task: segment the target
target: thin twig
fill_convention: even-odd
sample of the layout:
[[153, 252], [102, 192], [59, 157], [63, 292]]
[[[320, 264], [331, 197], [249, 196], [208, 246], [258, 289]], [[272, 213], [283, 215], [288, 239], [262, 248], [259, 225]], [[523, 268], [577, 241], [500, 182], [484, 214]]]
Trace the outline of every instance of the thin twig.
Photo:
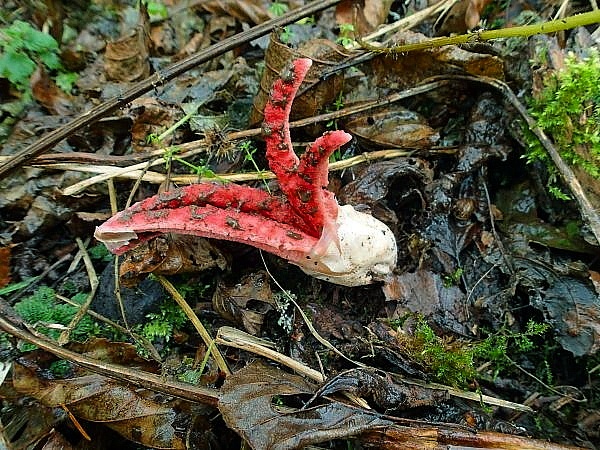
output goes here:
[[90, 291], [84, 303], [77, 306], [79, 307], [75, 315], [74, 315], [66, 329], [60, 334], [58, 341], [61, 346], [68, 342], [72, 331], [82, 319], [87, 312], [95, 296], [99, 283], [94, 267], [86, 248], [83, 242], [80, 238], [76, 238], [76, 241], [79, 248], [79, 252], [83, 255], [84, 264], [86, 268], [90, 285]]
[[229, 375], [231, 373], [223, 357], [218, 348], [214, 343], [214, 339], [210, 335], [193, 310], [173, 285], [162, 275], [156, 275], [157, 279], [162, 285], [171, 295], [190, 320], [206, 345], [211, 352], [219, 368], [224, 374]]
[[370, 44], [358, 37], [357, 40], [363, 49], [373, 52], [392, 55], [404, 54], [411, 51], [426, 50], [450, 45], [469, 44], [479, 43], [491, 40], [498, 39], [516, 37], [527, 37], [540, 34], [548, 34], [567, 30], [600, 22], [600, 11], [596, 10], [590, 12], [579, 14], [562, 19], [536, 24], [491, 30], [482, 30], [456, 36], [430, 38], [417, 43], [402, 44], [391, 47], [381, 47]]
[[297, 361], [290, 357], [278, 352], [270, 347], [271, 345], [269, 342], [251, 335], [235, 328], [225, 326], [220, 328], [214, 341], [218, 344], [229, 346], [253, 353], [271, 360], [283, 365], [291, 369], [295, 372], [307, 377], [317, 382], [321, 383], [325, 381], [325, 377], [319, 372]]
[[28, 342], [63, 359], [70, 361], [94, 372], [127, 384], [132, 384], [140, 387], [185, 399], [195, 402], [199, 402], [217, 407], [219, 399], [219, 393], [215, 390], [174, 381], [169, 381], [160, 376], [136, 369], [132, 369], [115, 364], [96, 360], [64, 348], [44, 336], [39, 337], [24, 329], [18, 321], [14, 322], [8, 318], [18, 317], [14, 311], [4, 300], [0, 299], [0, 329], [17, 338]]

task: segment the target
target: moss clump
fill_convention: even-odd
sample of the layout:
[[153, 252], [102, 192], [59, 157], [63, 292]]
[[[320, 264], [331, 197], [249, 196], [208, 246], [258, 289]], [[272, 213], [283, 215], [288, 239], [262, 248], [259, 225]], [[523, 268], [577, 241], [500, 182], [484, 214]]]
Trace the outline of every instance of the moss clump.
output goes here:
[[[529, 111], [536, 120], [538, 125], [546, 134], [551, 135], [562, 158], [574, 167], [579, 168], [596, 180], [600, 180], [600, 59], [597, 49], [590, 49], [588, 58], [580, 59], [571, 54], [566, 57], [564, 69], [554, 73], [545, 80], [545, 87], [535, 100], [531, 101]], [[526, 157], [529, 161], [542, 160], [550, 170], [549, 190], [561, 197], [554, 183], [556, 179], [556, 172], [548, 155], [537, 139], [531, 136]]]
[[544, 335], [549, 330], [549, 325], [530, 321], [526, 325], [524, 330], [519, 332], [503, 328], [497, 332], [489, 335], [483, 340], [476, 342], [471, 342], [438, 336], [423, 317], [418, 317], [415, 324], [412, 333], [398, 333], [398, 338], [408, 357], [417, 362], [432, 376], [434, 380], [444, 384], [460, 387], [465, 387], [475, 380], [484, 378], [489, 375], [479, 372], [477, 366], [485, 364], [491, 364], [492, 377], [496, 377], [501, 372], [513, 365], [512, 361], [513, 357], [538, 351], [532, 338]]
[[[48, 286], [43, 286], [36, 290], [34, 294], [16, 303], [14, 306], [15, 311], [27, 322], [36, 327], [37, 330], [54, 339], [58, 339], [62, 330], [52, 326], [54, 324], [58, 324], [67, 327], [78, 310], [77, 307], [62, 303], [57, 301], [55, 291]], [[84, 316], [71, 333], [71, 339], [78, 341], [84, 341], [100, 332], [99, 326], [88, 316]], [[82, 293], [74, 296], [72, 300], [81, 304], [85, 301], [86, 295]], [[30, 350], [36, 347], [29, 344], [22, 350]]]

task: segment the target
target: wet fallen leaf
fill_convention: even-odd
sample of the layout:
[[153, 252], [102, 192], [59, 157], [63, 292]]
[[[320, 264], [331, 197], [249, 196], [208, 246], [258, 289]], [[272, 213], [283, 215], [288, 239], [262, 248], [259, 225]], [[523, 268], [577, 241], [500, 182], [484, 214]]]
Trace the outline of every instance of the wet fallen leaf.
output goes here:
[[404, 317], [407, 312], [420, 314], [425, 318], [434, 322], [445, 329], [450, 330], [462, 335], [469, 335], [468, 325], [469, 313], [465, 303], [465, 295], [456, 285], [448, 286], [439, 275], [429, 271], [418, 270], [412, 274], [408, 272], [395, 277], [389, 289], [393, 289], [393, 305], [390, 317], [394, 319]]
[[345, 123], [345, 129], [360, 138], [366, 146], [378, 146], [383, 147], [419, 149], [425, 149], [430, 147], [438, 141], [440, 135], [428, 125], [422, 116], [417, 113], [395, 105], [395, 107], [354, 118]]
[[274, 398], [283, 401], [292, 400], [298, 403], [299, 397], [314, 394], [315, 388], [300, 377], [260, 363], [253, 363], [228, 377], [223, 387], [219, 408], [227, 425], [235, 430], [250, 444], [253, 449], [270, 450], [294, 449], [335, 439], [341, 439], [357, 435], [372, 428], [389, 426], [393, 423], [372, 412], [350, 407], [338, 402], [330, 402], [300, 410], [278, 406]]
[[[456, 46], [446, 46], [446, 47], [420, 52], [410, 52], [405, 55], [396, 55], [393, 59], [385, 55], [381, 55], [373, 59], [369, 68], [373, 73], [374, 77], [369, 79], [370, 85], [385, 90], [410, 87], [428, 77], [449, 73], [455, 73], [459, 69], [468, 74], [486, 76], [498, 79], [504, 79], [504, 69], [502, 59], [498, 57], [486, 54], [471, 52]], [[394, 35], [392, 42], [397, 45], [421, 42], [427, 39], [423, 34], [407, 31], [403, 31]], [[373, 88], [365, 91], [373, 95]]]
[[442, 389], [434, 389], [412, 384], [395, 382], [389, 376], [382, 376], [383, 372], [379, 372], [373, 369], [353, 369], [341, 373], [326, 382], [317, 392], [317, 396], [321, 397], [342, 391], [352, 393], [361, 398], [370, 399], [377, 408], [388, 413], [392, 411], [397, 412], [413, 408], [436, 404], [449, 399], [450, 397], [447, 391]]
[[152, 447], [167, 449], [185, 449], [183, 438], [177, 435], [174, 426], [177, 413], [168, 402], [161, 402], [152, 398], [153, 394], [124, 386], [98, 374], [84, 375], [66, 379], [46, 379], [37, 372], [37, 363], [23, 356], [13, 367], [13, 383], [16, 389], [23, 394], [35, 398], [45, 405], [51, 407], [67, 406], [71, 413], [77, 417], [85, 420], [101, 422], [133, 442]]
[[[281, 72], [290, 60], [309, 57], [314, 59], [312, 66], [306, 77], [298, 95], [295, 97], [290, 118], [294, 120], [313, 116], [335, 100], [343, 85], [343, 74], [335, 73], [323, 79], [322, 72], [333, 67], [340, 62], [348, 58], [343, 47], [324, 39], [313, 39], [302, 44], [297, 50], [291, 48], [284, 44], [278, 39], [276, 34], [272, 34], [269, 46], [265, 54], [265, 69], [260, 84], [260, 91], [255, 97], [250, 118], [250, 124], [257, 124], [263, 121], [263, 110], [269, 96], [270, 90], [274, 80], [282, 76]], [[303, 91], [307, 85], [310, 89]]]
[[[152, 278], [146, 278], [139, 283], [135, 288], [121, 287], [121, 296], [127, 322], [131, 325], [142, 323], [146, 320], [146, 315], [159, 310], [160, 305], [164, 300], [164, 291], [159, 282]], [[115, 285], [114, 266], [114, 262], [111, 260], [99, 277], [100, 281], [96, 295], [93, 300], [91, 308], [98, 313], [119, 323], [123, 323], [122, 313], [119, 305], [114, 296]]]
[[[0, 414], [2, 421], [0, 425], [0, 447], [3, 450], [18, 450], [32, 448], [41, 444], [52, 431], [56, 425], [60, 423], [65, 418], [66, 414], [60, 410], [55, 410], [51, 408], [45, 407], [34, 401], [34, 405], [29, 404], [15, 404], [9, 408], [4, 409]], [[21, 394], [14, 389], [11, 382], [7, 380], [2, 385], [0, 396], [5, 403], [11, 399], [18, 398]], [[7, 445], [3, 447], [3, 437]]]
[[558, 334], [557, 339], [564, 349], [569, 351], [576, 356], [596, 354], [600, 348], [600, 298], [587, 280], [579, 280], [562, 274], [558, 277], [552, 272], [545, 270], [543, 266], [534, 267], [530, 266], [530, 268], [546, 274], [549, 287], [545, 289], [539, 289], [532, 299], [533, 305], [542, 311], [547, 322], [551, 323]]
[[355, 28], [355, 32], [359, 35], [364, 35], [374, 30], [380, 25], [385, 23], [393, 1], [389, 0], [363, 0], [359, 2], [351, 0], [344, 0], [337, 5], [336, 10], [336, 21], [338, 25], [345, 24], [354, 24]]
[[589, 254], [597, 254], [597, 247], [591, 245], [584, 240], [581, 234], [580, 227], [577, 223], [570, 222], [561, 227], [554, 226], [538, 216], [540, 207], [536, 199], [540, 198], [535, 184], [530, 181], [526, 181], [507, 189], [498, 190], [496, 202], [503, 215], [503, 219], [498, 226], [508, 235], [514, 237], [520, 237], [528, 242], [540, 244], [551, 248]]
[[263, 271], [258, 271], [242, 278], [239, 283], [232, 286], [220, 281], [213, 295], [212, 301], [214, 309], [225, 319], [237, 323], [242, 324], [247, 332], [254, 335], [259, 334], [266, 314], [274, 308], [275, 302], [269, 283], [269, 277], [267, 273]]
[[144, 7], [140, 6], [141, 10], [138, 25], [135, 29], [130, 31], [128, 35], [122, 37], [118, 40], [107, 43], [105, 51], [105, 70], [108, 78], [117, 81], [132, 82], [147, 78], [150, 72], [149, 55], [149, 18]]
[[46, 442], [42, 448], [42, 450], [76, 450], [77, 447], [73, 446], [62, 434], [53, 430], [49, 438]]
[[209, 240], [195, 236], [183, 235], [162, 235], [143, 243], [139, 246], [127, 253], [125, 258], [120, 267], [120, 276], [122, 284], [127, 287], [131, 287], [137, 284], [149, 274], [164, 275], [170, 275], [178, 273], [189, 273], [200, 272], [212, 268], [219, 268], [224, 271], [228, 265], [227, 260], [221, 251]]
[[368, 206], [374, 216], [389, 224], [395, 224], [399, 221], [396, 212], [390, 208], [389, 202], [384, 202], [391, 189], [394, 193], [394, 202], [401, 205], [405, 200], [420, 190], [432, 180], [433, 172], [425, 160], [417, 158], [397, 158], [392, 160], [376, 162], [365, 166], [362, 170], [356, 172], [355, 180], [345, 185], [338, 195], [342, 203]]

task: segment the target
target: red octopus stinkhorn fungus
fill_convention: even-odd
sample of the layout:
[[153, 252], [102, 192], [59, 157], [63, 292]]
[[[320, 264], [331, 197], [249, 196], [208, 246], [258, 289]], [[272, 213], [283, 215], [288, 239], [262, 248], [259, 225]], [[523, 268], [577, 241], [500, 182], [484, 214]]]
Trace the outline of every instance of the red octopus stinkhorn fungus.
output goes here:
[[95, 237], [106, 245], [113, 253], [120, 254], [159, 233], [182, 233], [246, 243], [284, 258], [315, 277], [346, 286], [362, 285], [387, 278], [395, 267], [397, 254], [395, 237], [387, 226], [370, 215], [356, 211], [351, 205], [340, 206], [331, 192], [326, 189], [328, 182], [328, 159], [333, 152], [351, 139], [350, 135], [342, 131], [327, 132], [310, 145], [300, 158], [293, 152], [289, 127], [289, 115], [294, 97], [311, 65], [311, 59], [297, 59], [273, 85], [269, 101], [265, 108], [263, 130], [265, 136], [269, 166], [276, 176], [283, 196], [277, 198], [260, 189], [234, 184], [200, 183], [172, 190], [144, 200], [117, 214], [96, 229]]

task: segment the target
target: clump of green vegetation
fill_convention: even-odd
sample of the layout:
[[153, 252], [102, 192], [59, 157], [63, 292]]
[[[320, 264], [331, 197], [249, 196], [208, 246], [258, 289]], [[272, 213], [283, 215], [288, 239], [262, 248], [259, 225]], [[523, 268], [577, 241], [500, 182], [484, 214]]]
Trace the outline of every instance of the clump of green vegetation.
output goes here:
[[[531, 101], [529, 111], [536, 120], [539, 127], [546, 133], [551, 135], [562, 158], [573, 166], [579, 167], [596, 179], [600, 179], [600, 82], [600, 57], [596, 49], [590, 49], [588, 58], [580, 59], [570, 53], [565, 60], [565, 68], [550, 76], [545, 82], [546, 86], [537, 98]], [[556, 185], [557, 173], [548, 155], [537, 139], [531, 136], [528, 143], [529, 147], [526, 157], [528, 161], [541, 160], [549, 168], [550, 174], [548, 185], [549, 191], [559, 198], [568, 199]]]
[[114, 256], [110, 253], [104, 244], [100, 243], [96, 245], [89, 248], [88, 252], [91, 259], [96, 260], [107, 263], [113, 260]]
[[[169, 300], [164, 302], [160, 307], [159, 311], [155, 313], [151, 313], [146, 316], [149, 320], [144, 324], [138, 326], [136, 332], [154, 344], [158, 344], [163, 345], [170, 342], [175, 330], [181, 329], [188, 319], [186, 315], [174, 301]], [[142, 356], [147, 356], [143, 349], [139, 348], [138, 351]]]
[[[14, 306], [15, 311], [28, 323], [35, 327], [40, 332], [53, 339], [57, 339], [62, 331], [61, 326], [67, 326], [70, 322], [78, 310], [77, 307], [57, 301], [55, 291], [51, 288], [46, 286], [42, 286], [34, 292], [34, 294], [16, 303]], [[71, 338], [76, 341], [84, 341], [91, 336], [98, 336], [101, 332], [101, 327], [88, 316], [84, 316], [82, 319], [72, 331]], [[72, 300], [80, 304], [84, 302], [87, 296], [84, 292], [73, 296]], [[25, 351], [31, 350], [36, 347], [30, 344], [25, 344], [21, 349]]]
[[438, 336], [421, 316], [417, 320], [414, 330], [411, 334], [399, 334], [399, 338], [409, 357], [421, 364], [427, 371], [431, 373], [436, 381], [449, 385], [463, 387], [467, 386], [470, 382], [483, 377], [477, 370], [478, 365], [485, 363], [491, 363], [494, 368], [493, 376], [497, 377], [500, 372], [513, 364], [510, 356], [526, 353], [535, 349], [535, 344], [531, 338], [543, 335], [550, 326], [529, 320], [523, 332], [515, 332], [504, 328], [481, 341], [474, 343]]
[[0, 77], [6, 78], [17, 90], [27, 95], [30, 94], [29, 79], [39, 63], [47, 69], [58, 73], [55, 79], [59, 87], [69, 92], [76, 78], [75, 74], [65, 71], [60, 60], [58, 43], [52, 36], [36, 29], [27, 22], [16, 20], [10, 26], [0, 28]]
[[65, 378], [71, 373], [72, 369], [72, 364], [68, 361], [62, 359], [53, 362], [50, 364], [49, 369], [55, 378]]
[[354, 25], [350, 23], [342, 23], [339, 27], [339, 35], [335, 42], [345, 47], [350, 46], [355, 42], [354, 38], [354, 34], [355, 30]]

